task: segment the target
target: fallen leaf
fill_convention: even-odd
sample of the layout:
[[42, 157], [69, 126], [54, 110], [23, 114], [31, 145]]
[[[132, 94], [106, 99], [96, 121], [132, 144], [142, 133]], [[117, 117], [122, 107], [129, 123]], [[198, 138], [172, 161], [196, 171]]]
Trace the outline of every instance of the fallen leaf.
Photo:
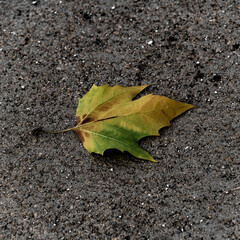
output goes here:
[[111, 88], [108, 84], [99, 87], [94, 84], [87, 94], [79, 100], [78, 106], [76, 112], [77, 124], [75, 127], [62, 131], [74, 130], [79, 137], [83, 145], [89, 153], [103, 154], [107, 149], [117, 149], [123, 152], [126, 151], [128, 152], [137, 158], [155, 161], [148, 152], [144, 150], [138, 145], [138, 141], [142, 138], [148, 136], [159, 136], [159, 129], [170, 125], [171, 120], [187, 110], [194, 107], [193, 105], [187, 104], [167, 98], [163, 96], [149, 94], [138, 99], [132, 100], [139, 93], [149, 85], [130, 87], [124, 87], [117, 85]]

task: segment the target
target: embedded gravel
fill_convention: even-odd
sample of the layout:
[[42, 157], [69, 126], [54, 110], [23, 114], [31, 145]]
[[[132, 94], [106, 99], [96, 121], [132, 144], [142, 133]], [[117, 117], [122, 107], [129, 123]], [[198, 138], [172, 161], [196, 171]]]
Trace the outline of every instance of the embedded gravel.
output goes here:
[[[229, 0], [208, 1], [174, 0], [152, 1], [129, 1], [27, 0], [1, 0], [0, 5], [0, 134], [1, 138], [0, 155], [0, 239], [36, 240], [83, 239], [140, 239], [202, 239], [207, 240], [240, 239], [240, 139], [240, 60], [240, 5], [238, 1]], [[40, 133], [37, 137], [30, 134], [32, 129], [42, 126], [48, 129], [64, 129], [75, 125], [75, 111], [78, 101], [90, 88], [93, 83], [100, 85], [107, 83], [112, 86], [118, 84], [126, 86], [152, 84], [145, 94], [152, 92], [197, 106], [173, 121], [171, 127], [160, 130], [161, 136], [143, 139], [140, 143], [159, 163], [153, 163], [135, 159], [128, 154], [113, 150], [107, 151], [104, 157], [87, 153], [74, 132], [55, 135]]]

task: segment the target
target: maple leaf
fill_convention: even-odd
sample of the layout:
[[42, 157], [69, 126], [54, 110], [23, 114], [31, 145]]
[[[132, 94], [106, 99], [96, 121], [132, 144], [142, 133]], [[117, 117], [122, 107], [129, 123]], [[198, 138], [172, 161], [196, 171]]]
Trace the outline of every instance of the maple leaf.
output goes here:
[[77, 125], [72, 128], [64, 130], [59, 132], [74, 130], [79, 137], [83, 145], [89, 153], [103, 154], [107, 149], [117, 149], [123, 152], [126, 151], [128, 152], [137, 158], [155, 161], [150, 154], [141, 148], [138, 143], [141, 138], [148, 136], [159, 136], [159, 129], [170, 125], [171, 120], [187, 110], [194, 107], [193, 105], [184, 103], [162, 96], [149, 94], [138, 99], [132, 100], [133, 98], [149, 85], [130, 87], [123, 87], [119, 85], [111, 87], [107, 84], [99, 87], [94, 84], [87, 94], [79, 100], [78, 106], [76, 111]]

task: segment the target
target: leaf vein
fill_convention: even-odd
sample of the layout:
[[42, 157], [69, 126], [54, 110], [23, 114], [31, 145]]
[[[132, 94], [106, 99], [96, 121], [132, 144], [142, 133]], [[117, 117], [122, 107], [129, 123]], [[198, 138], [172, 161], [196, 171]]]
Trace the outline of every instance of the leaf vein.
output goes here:
[[[89, 131], [91, 130], [82, 129], [82, 130], [90, 133], [94, 135], [98, 135], [99, 136], [108, 139], [106, 140], [111, 140], [127, 146], [135, 151], [135, 148], [130, 145], [126, 143], [113, 138], [109, 137], [105, 135], [100, 134], [95, 132]], [[136, 147], [138, 147], [137, 145]]]

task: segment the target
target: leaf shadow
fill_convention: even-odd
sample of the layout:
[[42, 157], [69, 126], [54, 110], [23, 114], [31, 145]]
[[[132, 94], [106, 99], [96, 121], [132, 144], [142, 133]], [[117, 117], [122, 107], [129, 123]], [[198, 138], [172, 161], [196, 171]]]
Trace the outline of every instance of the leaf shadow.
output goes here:
[[101, 164], [109, 166], [118, 167], [135, 167], [137, 163], [138, 164], [141, 163], [146, 162], [146, 160], [138, 159], [132, 156], [130, 153], [126, 152], [121, 152], [120, 150], [114, 149], [107, 149], [104, 153], [104, 155], [103, 156], [98, 154], [92, 153], [93, 159], [93, 161], [97, 164]]

